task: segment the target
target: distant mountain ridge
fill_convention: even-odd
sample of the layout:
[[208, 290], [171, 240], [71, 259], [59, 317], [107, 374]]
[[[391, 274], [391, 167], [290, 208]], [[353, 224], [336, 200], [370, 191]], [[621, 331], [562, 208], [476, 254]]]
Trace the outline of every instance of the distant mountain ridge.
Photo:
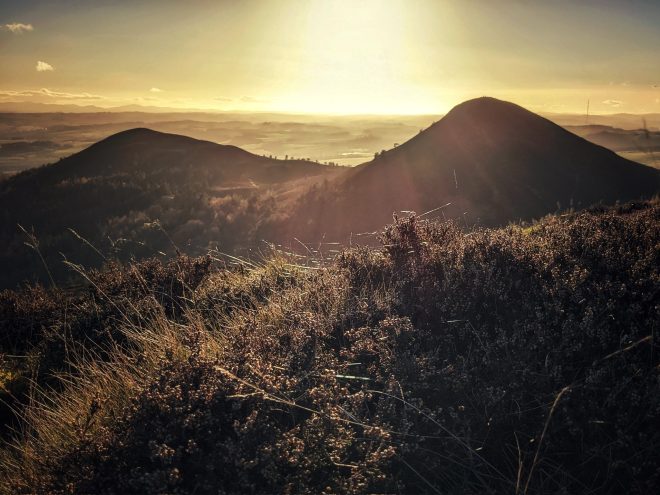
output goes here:
[[[193, 108], [180, 108], [133, 104], [110, 107], [102, 107], [90, 104], [86, 105], [21, 101], [12, 102], [0, 102], [0, 113], [13, 114], [36, 114], [59, 113], [82, 114], [98, 113], [115, 114], [127, 113], [142, 114], [183, 114], [216, 116], [229, 115], [233, 116], [242, 115], [257, 114], [268, 120], [273, 119], [277, 120], [297, 118], [311, 115], [268, 111], [250, 112], [235, 110], [220, 110]], [[646, 113], [640, 114], [623, 112], [607, 114], [593, 114], [588, 116], [580, 113], [568, 113], [540, 112], [539, 114], [562, 126], [574, 126], [590, 124], [615, 126], [630, 130], [644, 127], [644, 122], [650, 130], [660, 130], [660, 113]], [[428, 115], [437, 115], [436, 112]]]
[[110, 113], [135, 111], [140, 112], [160, 113], [167, 112], [205, 112], [212, 113], [212, 111], [199, 109], [181, 109], [169, 107], [149, 106], [136, 104], [122, 105], [111, 107], [105, 107], [89, 104], [70, 104], [54, 103], [32, 102], [22, 101], [24, 102], [0, 102], [0, 112], [15, 113], [57, 113], [61, 112], [72, 113], [103, 112], [110, 112]]

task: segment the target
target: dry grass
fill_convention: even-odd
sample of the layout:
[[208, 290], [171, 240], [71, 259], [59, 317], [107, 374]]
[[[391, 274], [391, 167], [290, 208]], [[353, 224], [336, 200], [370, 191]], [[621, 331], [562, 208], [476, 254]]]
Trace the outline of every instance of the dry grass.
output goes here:
[[[311, 270], [280, 254], [263, 263], [214, 266], [210, 260], [180, 259], [168, 265], [152, 262], [90, 274], [90, 294], [73, 297], [52, 291], [41, 294], [37, 307], [17, 294], [5, 294], [2, 307], [10, 326], [33, 329], [22, 345], [39, 370], [20, 419], [16, 438], [2, 450], [0, 486], [5, 493], [550, 493], [650, 493], [659, 487], [657, 421], [660, 417], [657, 344], [654, 338], [658, 321], [660, 205], [651, 203], [545, 219], [529, 230], [518, 227], [464, 233], [454, 225], [399, 219], [384, 232], [382, 249], [358, 248], [342, 252], [335, 260]], [[51, 300], [68, 301], [66, 316]]]

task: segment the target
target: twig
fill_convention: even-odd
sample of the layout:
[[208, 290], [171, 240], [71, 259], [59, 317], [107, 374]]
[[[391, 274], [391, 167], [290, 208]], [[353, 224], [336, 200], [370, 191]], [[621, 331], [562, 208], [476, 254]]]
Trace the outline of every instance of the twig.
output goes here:
[[561, 398], [564, 394], [570, 390], [570, 387], [566, 386], [557, 395], [554, 401], [545, 423], [541, 436], [539, 440], [533, 461], [528, 475], [523, 494], [526, 495], [528, 491], [529, 485], [531, 481], [533, 473], [537, 465], [541, 447], [551, 419], [554, 412]]

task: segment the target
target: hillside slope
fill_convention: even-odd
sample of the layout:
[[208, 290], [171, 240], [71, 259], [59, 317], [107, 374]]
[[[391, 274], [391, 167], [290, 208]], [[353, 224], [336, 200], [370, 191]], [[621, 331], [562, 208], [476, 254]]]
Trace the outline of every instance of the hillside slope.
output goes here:
[[624, 159], [614, 153], [589, 142], [516, 105], [491, 98], [481, 98], [458, 105], [441, 120], [403, 144], [354, 169], [325, 166], [307, 161], [277, 160], [252, 154], [239, 148], [138, 128], [116, 134], [55, 164], [27, 171], [0, 183], [0, 264], [8, 267], [0, 276], [0, 287], [12, 287], [25, 279], [68, 284], [72, 271], [62, 262], [63, 258], [89, 267], [98, 266], [107, 258], [129, 259], [181, 252], [196, 255], [215, 249], [229, 253], [244, 252], [272, 241], [292, 247], [296, 242], [346, 241], [351, 234], [375, 230], [390, 221], [393, 211], [427, 212], [443, 206], [434, 215], [460, 219], [463, 225], [500, 225], [519, 220], [531, 220], [556, 211], [649, 197], [660, 192], [660, 171]]
[[64, 159], [55, 164], [26, 171], [2, 186], [3, 192], [20, 189], [22, 184], [37, 183], [45, 188], [54, 186], [59, 181], [81, 178], [94, 178], [137, 173], [156, 177], [210, 181], [210, 185], [251, 180], [258, 184], [271, 184], [324, 173], [329, 168], [318, 163], [299, 160], [279, 160], [255, 155], [239, 148], [195, 139], [175, 134], [162, 133], [145, 128], [136, 128], [115, 134], [98, 142], [82, 151]]
[[[151, 256], [159, 252], [174, 253], [174, 246], [189, 253], [200, 253], [214, 246], [230, 251], [236, 246], [249, 245], [254, 232], [276, 213], [276, 196], [338, 174], [338, 168], [300, 160], [279, 160], [255, 155], [234, 147], [138, 128], [116, 134], [54, 164], [26, 171], [0, 183], [0, 265], [7, 268], [0, 277], [0, 287], [10, 287], [25, 279], [48, 281], [47, 271], [38, 255], [23, 245], [25, 241], [38, 245], [55, 281], [65, 280], [69, 271], [62, 264], [62, 253], [72, 261], [87, 266], [98, 266], [105, 256], [121, 258]], [[21, 232], [19, 225], [30, 232], [27, 236]]]
[[611, 151], [584, 140], [553, 123], [514, 104], [490, 98], [479, 98], [459, 104], [441, 120], [400, 146], [383, 153], [337, 180], [331, 190], [317, 198], [305, 198], [309, 202], [301, 209], [314, 225], [309, 236], [316, 239], [324, 233], [334, 236], [345, 236], [349, 233], [376, 229], [390, 218], [393, 211], [410, 210], [420, 213], [451, 203], [443, 212], [450, 218], [464, 217], [467, 224], [498, 225], [513, 221], [534, 219], [561, 209], [582, 208], [601, 202], [605, 204], [652, 196], [660, 191], [660, 171], [622, 158]]
[[20, 415], [16, 442], [0, 451], [0, 490], [4, 493], [227, 493], [412, 493], [649, 494], [660, 489], [660, 395], [658, 391], [659, 352], [657, 334], [660, 288], [660, 205], [656, 202], [547, 218], [534, 226], [464, 232], [454, 223], [425, 223], [413, 217], [400, 220], [383, 231], [380, 249], [353, 248], [315, 270], [296, 265], [296, 260], [278, 255], [258, 266], [250, 262], [233, 267], [212, 266], [210, 259], [179, 258], [167, 264], [155, 260], [92, 274], [89, 290], [79, 294], [38, 290], [0, 294], [0, 326], [4, 401], [16, 397], [28, 378], [43, 386], [26, 411]]

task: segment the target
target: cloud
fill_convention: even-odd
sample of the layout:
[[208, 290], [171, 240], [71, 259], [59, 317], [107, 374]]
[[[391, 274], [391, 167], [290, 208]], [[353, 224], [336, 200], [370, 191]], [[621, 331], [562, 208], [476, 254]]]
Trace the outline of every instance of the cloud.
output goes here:
[[155, 87], [152, 87], [149, 91], [154, 93], [158, 93], [163, 92], [163, 90], [159, 88]]
[[102, 96], [92, 94], [84, 92], [85, 93], [72, 93], [52, 91], [46, 88], [41, 88], [38, 92], [43, 95], [55, 98], [72, 99], [103, 99]]
[[212, 99], [216, 101], [227, 102], [232, 102], [233, 100], [232, 98], [222, 97], [216, 97]]
[[28, 98], [41, 97], [56, 99], [77, 100], [94, 100], [103, 99], [102, 96], [85, 93], [73, 93], [53, 91], [46, 88], [42, 88], [37, 90], [11, 91], [13, 90], [0, 91], [0, 99]]
[[39, 72], [49, 71], [53, 71], [55, 70], [53, 66], [47, 63], [42, 61], [38, 61], [36, 65], [36, 70]]
[[611, 99], [607, 99], [607, 100], [602, 101], [603, 104], [614, 107], [620, 107], [623, 103], [622, 101], [618, 100]]
[[269, 100], [262, 99], [249, 96], [242, 96], [240, 99], [241, 102], [250, 104], [261, 103], [269, 103]]
[[10, 23], [8, 24], [3, 24], [2, 28], [11, 32], [15, 34], [23, 34], [24, 32], [33, 31], [34, 27], [30, 24], [18, 23]]

